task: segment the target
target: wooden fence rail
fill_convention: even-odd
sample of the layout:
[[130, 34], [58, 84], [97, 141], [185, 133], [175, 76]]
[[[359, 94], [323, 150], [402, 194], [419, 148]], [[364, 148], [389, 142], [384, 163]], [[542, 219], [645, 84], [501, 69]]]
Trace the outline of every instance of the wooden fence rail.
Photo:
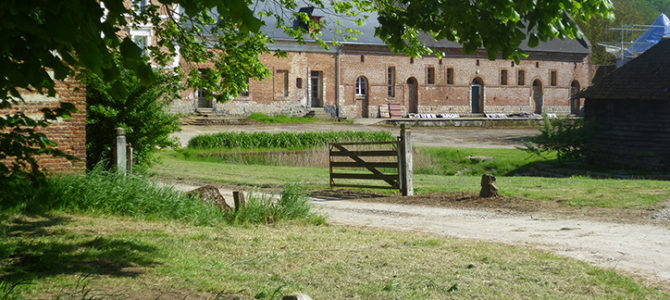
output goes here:
[[[398, 142], [364, 142], [362, 143], [331, 143], [329, 146], [330, 152], [330, 183], [331, 187], [354, 187], [369, 188], [400, 189], [400, 179], [398, 155]], [[389, 186], [362, 185], [350, 183], [336, 183], [334, 179], [373, 180], [381, 180], [387, 183]], [[391, 148], [388, 150], [380, 150], [376, 149], [370, 150], [349, 150], [353, 146], [385, 146]], [[336, 168], [350, 168], [364, 169], [371, 173], [344, 173], [343, 170], [335, 171]], [[389, 161], [367, 161], [364, 159], [373, 158], [385, 158]], [[351, 160], [345, 161], [336, 161], [335, 158], [348, 158]], [[390, 169], [393, 173], [387, 173]]]
[[[409, 126], [403, 124], [397, 141], [389, 142], [365, 142], [329, 143], [330, 187], [345, 187], [391, 189], [399, 189], [403, 196], [413, 195], [413, 178], [411, 134]], [[382, 180], [389, 186], [353, 184], [349, 182], [336, 184], [335, 179], [342, 180]], [[372, 147], [385, 147], [388, 149], [360, 149], [359, 146]], [[344, 167], [348, 170], [358, 169], [359, 173], [345, 172]], [[366, 169], [367, 173], [360, 173], [360, 169]], [[366, 160], [370, 158], [375, 158], [374, 161]], [[380, 158], [386, 160], [379, 162]], [[349, 160], [344, 161], [347, 157]], [[334, 171], [339, 168], [338, 172]]]

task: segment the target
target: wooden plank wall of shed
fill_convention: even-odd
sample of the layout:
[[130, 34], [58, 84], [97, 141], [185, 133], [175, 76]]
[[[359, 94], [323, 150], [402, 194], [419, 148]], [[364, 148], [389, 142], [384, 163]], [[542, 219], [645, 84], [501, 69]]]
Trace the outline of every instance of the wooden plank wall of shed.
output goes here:
[[587, 99], [585, 103], [585, 121], [595, 123], [597, 132], [593, 138], [588, 157], [594, 163], [605, 166], [614, 166], [645, 169], [670, 169], [670, 101], [620, 100]]

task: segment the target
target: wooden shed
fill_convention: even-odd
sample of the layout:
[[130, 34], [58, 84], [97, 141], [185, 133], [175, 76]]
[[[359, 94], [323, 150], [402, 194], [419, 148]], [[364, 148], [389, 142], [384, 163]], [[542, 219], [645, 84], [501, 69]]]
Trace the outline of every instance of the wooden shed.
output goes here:
[[632, 61], [608, 75], [595, 85], [582, 92], [580, 96], [586, 98], [584, 110], [586, 123], [594, 125], [597, 130], [589, 146], [588, 160], [604, 166], [650, 169], [670, 169], [670, 39], [665, 38], [657, 44]]

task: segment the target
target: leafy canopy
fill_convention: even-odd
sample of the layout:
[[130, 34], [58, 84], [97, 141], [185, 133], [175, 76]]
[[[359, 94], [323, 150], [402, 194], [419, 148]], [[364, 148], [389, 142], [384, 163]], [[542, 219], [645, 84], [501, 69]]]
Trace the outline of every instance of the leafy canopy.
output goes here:
[[[5, 102], [9, 95], [20, 98], [17, 88], [33, 89], [54, 95], [53, 80], [62, 80], [83, 68], [99, 75], [108, 82], [114, 82], [123, 67], [136, 71], [146, 85], [153, 79], [149, 63], [142, 55], [142, 51], [125, 33], [129, 24], [152, 23], [157, 42], [149, 48], [153, 64], [168, 65], [179, 49], [184, 62], [211, 66], [205, 77], [195, 70], [190, 73], [190, 86], [207, 87], [224, 101], [246, 88], [246, 80], [250, 77], [260, 78], [269, 74], [257, 55], [268, 50], [267, 45], [272, 41], [260, 31], [265, 17], [278, 19], [278, 26], [297, 39], [304, 40], [305, 33], [319, 41], [319, 30], [309, 31], [291, 26], [298, 7], [309, 5], [328, 9], [336, 14], [353, 16], [359, 24], [364, 18], [358, 13], [376, 11], [381, 25], [375, 32], [394, 49], [412, 55], [432, 53], [430, 48], [421, 44], [421, 32], [430, 33], [435, 39], [446, 39], [462, 43], [466, 52], [472, 52], [483, 46], [493, 59], [499, 53], [505, 58], [518, 58], [524, 53], [518, 48], [527, 35], [530, 47], [548, 39], [581, 36], [574, 21], [586, 21], [595, 16], [612, 17], [610, 0], [555, 0], [549, 1], [527, 0], [419, 0], [366, 0], [326, 2], [319, 0], [304, 3], [293, 0], [256, 0], [273, 4], [261, 6], [249, 0], [171, 0], [152, 1], [143, 9], [122, 0], [99, 0], [40, 1], [5, 0], [0, 3], [0, 37], [3, 42], [0, 46], [0, 97]], [[110, 49], [120, 49], [123, 60], [119, 67], [115, 63]], [[302, 12], [298, 17], [308, 21]], [[263, 7], [263, 11], [255, 11], [257, 6]], [[53, 78], [46, 71], [53, 70]], [[324, 25], [312, 24], [315, 28]]]

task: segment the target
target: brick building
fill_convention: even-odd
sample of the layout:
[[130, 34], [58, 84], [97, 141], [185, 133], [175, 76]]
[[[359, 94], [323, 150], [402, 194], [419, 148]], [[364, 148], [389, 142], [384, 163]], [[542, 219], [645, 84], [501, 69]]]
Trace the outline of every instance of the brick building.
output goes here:
[[[431, 57], [415, 58], [393, 54], [373, 32], [378, 23], [372, 15], [363, 27], [358, 27], [353, 21], [338, 17], [343, 26], [362, 30], [356, 41], [348, 41], [326, 50], [312, 41], [300, 44], [275, 27], [273, 19], [266, 19], [265, 32], [276, 41], [274, 50], [281, 49], [289, 54], [284, 58], [277, 58], [270, 53], [262, 56], [262, 60], [272, 71], [273, 77], [262, 81], [250, 80], [248, 93], [226, 103], [213, 103], [199, 96], [198, 91], [190, 91], [172, 106], [176, 112], [212, 111], [233, 115], [247, 115], [253, 112], [276, 114], [303, 115], [311, 111], [324, 111], [334, 116], [349, 117], [379, 117], [380, 108], [392, 103], [401, 105], [403, 114], [414, 113], [457, 113], [461, 114], [482, 113], [576, 113], [580, 107], [579, 99], [571, 100], [580, 89], [588, 86], [592, 75], [589, 43], [584, 40], [556, 40], [540, 44], [537, 48], [521, 47], [530, 54], [517, 65], [513, 61], [500, 59], [493, 61], [488, 60], [485, 52], [481, 51], [473, 55], [464, 55], [460, 44], [444, 41], [434, 45], [444, 53], [444, 58]], [[330, 27], [335, 23], [335, 15], [317, 9], [310, 13], [312, 17], [322, 18]], [[332, 27], [322, 28], [322, 39], [328, 43], [341, 39]]]
[[48, 172], [84, 172], [86, 167], [86, 91], [85, 84], [73, 79], [69, 79], [64, 81], [55, 81], [56, 96], [50, 97], [33, 92], [22, 91], [22, 96], [25, 102], [14, 106], [8, 111], [2, 111], [6, 114], [14, 113], [19, 111], [34, 119], [42, 119], [44, 115], [40, 112], [44, 108], [55, 109], [59, 107], [61, 102], [67, 102], [73, 104], [77, 108], [78, 112], [73, 114], [72, 118], [62, 119], [60, 118], [40, 131], [46, 134], [48, 138], [57, 143], [57, 148], [64, 152], [77, 158], [77, 161], [70, 161], [64, 158], [57, 158], [49, 156], [42, 156], [37, 160], [41, 168]]

